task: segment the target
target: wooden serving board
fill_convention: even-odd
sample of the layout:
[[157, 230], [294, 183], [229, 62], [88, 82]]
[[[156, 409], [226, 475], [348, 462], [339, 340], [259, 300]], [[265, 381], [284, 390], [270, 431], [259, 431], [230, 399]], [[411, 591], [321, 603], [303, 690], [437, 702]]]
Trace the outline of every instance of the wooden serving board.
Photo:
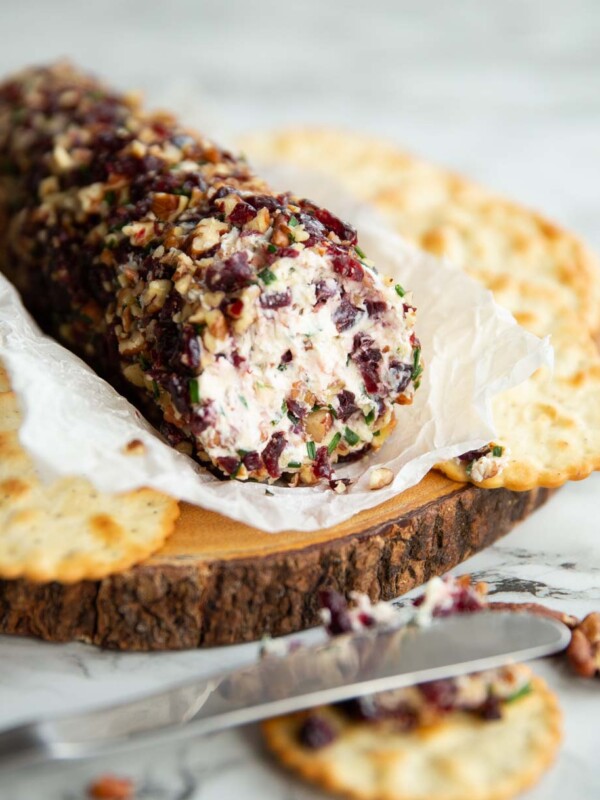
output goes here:
[[71, 585], [30, 583], [22, 580], [0, 581], [0, 633], [30, 635], [57, 642], [77, 640], [122, 650], [165, 650], [229, 644], [293, 632], [318, 624], [316, 598], [319, 588], [332, 587], [346, 593], [353, 590], [367, 593], [373, 600], [395, 598], [435, 575], [444, 573], [480, 549], [490, 545], [547, 500], [551, 492], [544, 489], [521, 493], [504, 490], [483, 490], [467, 484], [458, 484], [433, 471], [416, 487], [375, 508], [356, 515], [352, 520], [318, 533], [290, 532], [272, 535], [193, 506], [184, 505], [174, 534], [160, 552], [129, 571], [98, 581], [86, 581]]

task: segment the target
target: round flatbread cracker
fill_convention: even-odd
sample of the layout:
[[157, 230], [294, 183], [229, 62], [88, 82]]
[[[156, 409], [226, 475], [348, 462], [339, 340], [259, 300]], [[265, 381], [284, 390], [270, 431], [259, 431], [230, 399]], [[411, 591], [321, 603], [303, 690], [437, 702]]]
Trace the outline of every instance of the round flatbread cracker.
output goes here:
[[[262, 727], [268, 747], [284, 765], [323, 789], [360, 800], [505, 800], [534, 785], [549, 767], [557, 754], [561, 738], [561, 714], [556, 697], [537, 676], [532, 682], [532, 691], [515, 701], [503, 704], [503, 717], [499, 720], [487, 721], [465, 712], [449, 712], [436, 724], [408, 732], [397, 732], [391, 722], [372, 723], [352, 721], [332, 705], [269, 720]], [[299, 743], [298, 732], [308, 712], [324, 716], [339, 734], [333, 742], [319, 749], [310, 749]]]
[[436, 255], [445, 256], [480, 281], [485, 274], [516, 274], [539, 285], [560, 288], [562, 304], [576, 313], [589, 331], [600, 334], [600, 268], [597, 260], [578, 238], [536, 213], [497, 195], [473, 182], [406, 152], [387, 142], [352, 132], [315, 128], [298, 128], [246, 136], [240, 143], [245, 153], [264, 162], [278, 160], [332, 176], [358, 198], [374, 204], [403, 236]]
[[581, 479], [600, 468], [600, 355], [593, 337], [600, 332], [600, 271], [595, 259], [577, 239], [535, 213], [499, 197], [447, 171], [405, 153], [388, 144], [356, 134], [326, 130], [297, 130], [250, 136], [241, 143], [246, 153], [261, 160], [287, 163], [316, 171], [339, 181], [341, 187], [359, 199], [374, 203], [401, 235], [438, 256], [445, 256], [493, 291], [498, 302], [513, 313], [519, 323], [539, 336], [550, 335], [555, 352], [555, 372], [543, 368], [521, 385], [494, 398], [493, 409], [498, 443], [508, 450], [504, 468], [494, 476], [478, 481], [467, 471], [467, 463], [452, 459], [437, 467], [456, 481], [469, 481], [484, 488], [503, 488], [520, 491], [541, 487], [555, 488], [570, 480]]
[[18, 434], [21, 417], [16, 397], [10, 389], [7, 373], [0, 367], [0, 579], [24, 578], [38, 582], [58, 581], [62, 583], [98, 579], [133, 566], [159, 549], [172, 531], [179, 512], [178, 502], [169, 497], [148, 488], [119, 495], [104, 494], [96, 490], [91, 483], [81, 478], [63, 478], [50, 483], [41, 483], [32, 460], [20, 444]]

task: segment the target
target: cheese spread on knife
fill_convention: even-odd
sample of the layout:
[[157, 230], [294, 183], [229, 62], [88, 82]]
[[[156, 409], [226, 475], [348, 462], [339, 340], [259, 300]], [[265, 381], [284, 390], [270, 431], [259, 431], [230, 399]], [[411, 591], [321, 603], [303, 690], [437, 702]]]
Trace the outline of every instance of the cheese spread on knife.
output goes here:
[[353, 228], [311, 201], [273, 192], [241, 159], [183, 128], [167, 115], [142, 113], [133, 99], [122, 96], [66, 64], [26, 71], [0, 86], [0, 267], [22, 292], [26, 304], [45, 330], [82, 356], [118, 388], [127, 392], [176, 448], [202, 461], [222, 476], [271, 482], [282, 478], [293, 485], [329, 481], [338, 491], [344, 484], [335, 480], [333, 465], [380, 447], [395, 425], [395, 404], [410, 404], [422, 374], [421, 348], [414, 332], [415, 309], [403, 287], [381, 276], [360, 248]]

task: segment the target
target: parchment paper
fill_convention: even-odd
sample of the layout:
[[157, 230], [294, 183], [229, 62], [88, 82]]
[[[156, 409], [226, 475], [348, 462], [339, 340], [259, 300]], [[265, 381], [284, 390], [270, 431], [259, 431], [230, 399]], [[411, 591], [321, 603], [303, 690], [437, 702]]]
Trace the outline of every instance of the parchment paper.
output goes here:
[[[412, 406], [399, 407], [397, 429], [377, 454], [337, 470], [337, 475], [355, 481], [347, 493], [339, 496], [326, 487], [290, 488], [266, 485], [219, 480], [163, 442], [133, 407], [70, 352], [42, 334], [23, 308], [14, 287], [0, 275], [0, 353], [22, 406], [24, 417], [20, 439], [35, 461], [44, 480], [70, 474], [84, 475], [102, 491], [122, 492], [146, 485], [272, 533], [290, 529], [314, 530], [334, 525], [417, 484], [435, 463], [483, 445], [495, 437], [489, 402], [494, 395], [523, 381], [541, 365], [553, 361], [549, 340], [541, 341], [518, 326], [510, 314], [496, 305], [490, 292], [452, 266], [410, 246], [384, 225], [371, 209], [355, 205], [329, 182], [310, 175], [289, 172], [270, 175], [273, 185], [288, 187], [330, 208], [358, 227], [360, 245], [381, 272], [392, 276], [412, 292], [418, 311], [416, 331], [421, 341], [426, 372]], [[388, 466], [396, 475], [391, 485], [378, 491], [368, 490], [368, 472], [374, 466]], [[146, 452], [140, 455], [125, 454], [124, 447], [133, 439], [143, 440]]]

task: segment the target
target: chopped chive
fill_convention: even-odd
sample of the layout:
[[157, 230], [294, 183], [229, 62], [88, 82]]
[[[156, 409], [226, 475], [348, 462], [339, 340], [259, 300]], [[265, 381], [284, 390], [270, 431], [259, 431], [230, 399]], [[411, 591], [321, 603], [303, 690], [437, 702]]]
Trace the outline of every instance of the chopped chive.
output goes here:
[[194, 324], [194, 328], [196, 333], [199, 335], [201, 335], [206, 326], [206, 323], [197, 323], [199, 324]]
[[337, 432], [328, 444], [327, 449], [330, 456], [334, 451], [338, 445], [341, 439], [341, 433]]
[[277, 368], [279, 372], [280, 371], [282, 372], [285, 371], [287, 369], [287, 365], [288, 364], [280, 363]]
[[274, 496], [274, 493], [267, 489], [265, 489], [265, 495], [270, 497]]
[[501, 446], [495, 445], [492, 449], [492, 455], [495, 457], [501, 457], [503, 453], [503, 447]]
[[113, 206], [116, 202], [117, 196], [115, 191], [111, 190], [108, 191], [104, 193], [104, 200], [109, 206]]
[[277, 248], [275, 245], [271, 244], [269, 244], [267, 250], [268, 248], [268, 252], [273, 253], [277, 252]]
[[329, 404], [328, 407], [329, 410], [334, 419], [337, 419], [338, 417], [336, 410], [335, 410], [331, 404]]
[[160, 393], [158, 385], [155, 379], [152, 382], [153, 393], [155, 398], [158, 398]]
[[249, 451], [242, 449], [238, 449], [236, 452], [242, 459], [247, 455]]
[[277, 280], [276, 275], [268, 268], [266, 268], [259, 273], [258, 272], [258, 277], [267, 285]]
[[346, 426], [344, 432], [344, 437], [347, 443], [352, 446], [356, 445], [360, 441], [360, 437], [353, 431]]
[[301, 466], [301, 462], [291, 461], [287, 464], [288, 469], [289, 468], [300, 468]]
[[196, 378], [192, 378], [189, 382], [189, 391], [190, 401], [192, 404], [196, 404], [200, 402], [200, 397], [198, 380]]
[[366, 255], [358, 245], [355, 245], [355, 251], [359, 257], [359, 258], [364, 259], [366, 259]]
[[291, 227], [297, 227], [299, 223], [296, 217], [292, 215], [290, 218], [288, 225]]
[[373, 422], [375, 418], [375, 411], [373, 408], [365, 417], [365, 421], [367, 425], [371, 425]]
[[466, 467], [466, 472], [467, 476], [471, 477], [473, 467], [475, 462], [475, 460], [472, 460]]
[[248, 404], [246, 399], [242, 394], [238, 395], [238, 396], [241, 402], [244, 406], [246, 408], [248, 408]]
[[417, 381], [417, 380], [423, 371], [423, 369], [419, 362], [420, 362], [421, 347], [417, 347], [414, 352], [413, 359], [413, 367], [411, 377], [413, 381]]
[[285, 398], [282, 401], [281, 407], [281, 411], [282, 413], [286, 413], [288, 409], [287, 408], [287, 402]]
[[314, 442], [310, 441], [306, 443], [307, 452], [310, 459], [313, 460], [316, 458], [316, 446]]
[[512, 695], [506, 698], [505, 701], [507, 703], [511, 703], [527, 695], [532, 692], [532, 687], [531, 683], [528, 683]]
[[399, 297], [404, 297], [406, 293], [404, 289], [400, 284], [396, 284], [394, 288]]
[[314, 404], [311, 410], [313, 412], [317, 411], [321, 409], [321, 406], [318, 404]]
[[144, 355], [140, 355], [139, 358], [139, 362], [141, 367], [145, 370], [149, 369], [150, 365], [150, 364], [147, 359]]
[[373, 434], [374, 437], [379, 437], [381, 433], [381, 432], [379, 429], [378, 431], [374, 431]]

